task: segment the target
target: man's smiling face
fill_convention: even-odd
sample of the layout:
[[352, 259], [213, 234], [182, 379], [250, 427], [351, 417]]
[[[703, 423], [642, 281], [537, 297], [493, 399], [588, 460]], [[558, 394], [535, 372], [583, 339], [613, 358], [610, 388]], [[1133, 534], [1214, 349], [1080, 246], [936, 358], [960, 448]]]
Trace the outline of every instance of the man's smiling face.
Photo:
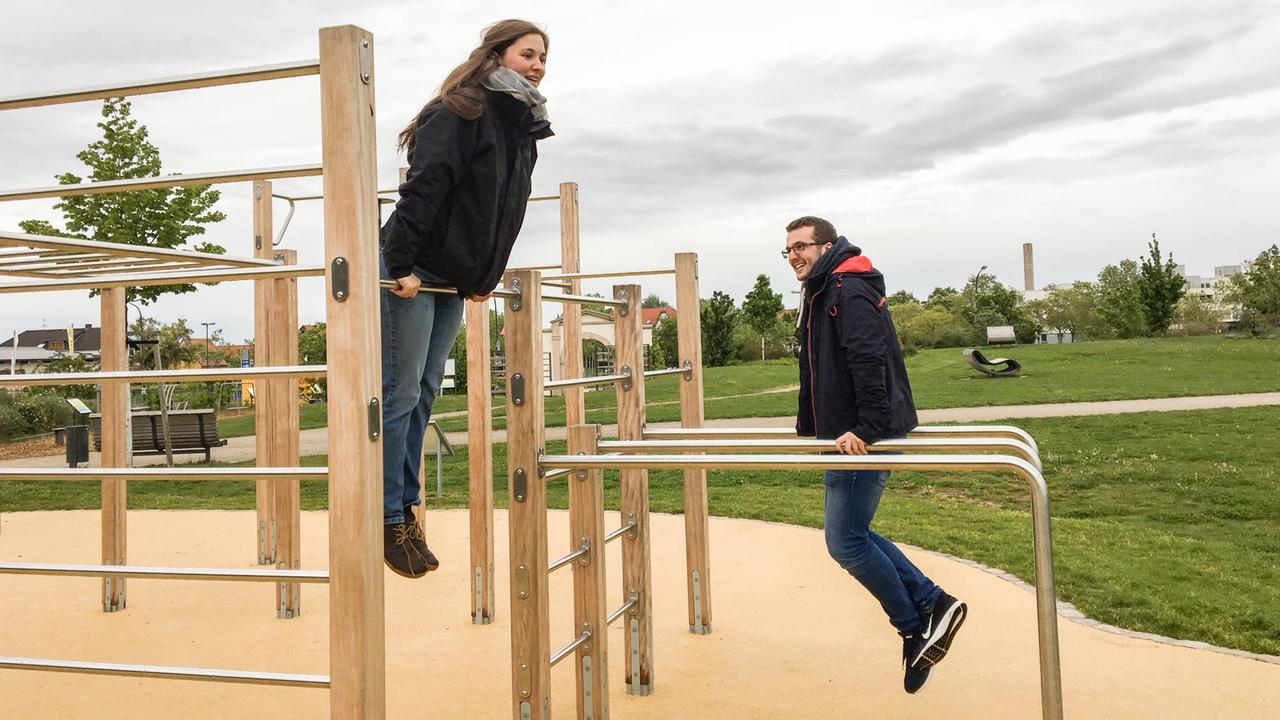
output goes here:
[[831, 247], [831, 243], [819, 244], [814, 241], [815, 228], [811, 226], [804, 226], [788, 232], [786, 240], [787, 261], [792, 268], [798, 281], [806, 280], [819, 258]]

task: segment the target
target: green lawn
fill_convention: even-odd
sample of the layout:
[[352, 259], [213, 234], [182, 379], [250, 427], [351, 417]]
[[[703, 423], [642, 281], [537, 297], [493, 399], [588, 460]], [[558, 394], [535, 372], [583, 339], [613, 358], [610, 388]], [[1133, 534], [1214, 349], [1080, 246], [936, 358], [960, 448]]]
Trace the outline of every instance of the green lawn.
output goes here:
[[[1280, 654], [1280, 481], [1272, 450], [1280, 444], [1280, 406], [1242, 409], [1028, 420], [1018, 422], [1039, 441], [1050, 489], [1059, 595], [1093, 618], [1124, 627], [1264, 653]], [[877, 529], [892, 538], [1002, 568], [1030, 581], [1032, 577], [1028, 494], [1023, 481], [1007, 476], [903, 473], [895, 474], [877, 517]], [[815, 472], [709, 472], [709, 504], [712, 514], [821, 526], [822, 490]], [[132, 508], [253, 508], [253, 483], [156, 482], [131, 484], [129, 501]], [[93, 483], [14, 483], [0, 484], [0, 511], [98, 508], [98, 486]], [[466, 504], [466, 447], [445, 463], [445, 493], [433, 506], [462, 507]], [[670, 513], [681, 511], [681, 479], [676, 472], [653, 472], [650, 480], [653, 509]], [[320, 510], [325, 504], [324, 482], [303, 483], [303, 508]], [[505, 505], [505, 445], [494, 447], [498, 505]], [[565, 483], [555, 481], [548, 496], [553, 507], [566, 507]], [[606, 500], [617, 507], [617, 481], [609, 481]], [[548, 452], [563, 452], [563, 443], [550, 442]], [[307, 459], [307, 464], [324, 464], [322, 456]], [[816, 540], [813, 552], [826, 552]]]

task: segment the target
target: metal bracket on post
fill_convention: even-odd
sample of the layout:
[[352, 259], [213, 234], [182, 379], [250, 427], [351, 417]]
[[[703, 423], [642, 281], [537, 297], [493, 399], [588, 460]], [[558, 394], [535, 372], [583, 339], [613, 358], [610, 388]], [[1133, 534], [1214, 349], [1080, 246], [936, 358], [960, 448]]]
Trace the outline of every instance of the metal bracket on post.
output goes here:
[[710, 633], [710, 629], [704, 621], [703, 617], [701, 577], [699, 570], [693, 570], [691, 575], [692, 581], [692, 593], [694, 612], [694, 623], [690, 627], [690, 631], [695, 634], [705, 635]]
[[632, 617], [629, 622], [631, 652], [630, 653], [630, 681], [627, 686], [627, 693], [633, 695], [646, 695], [645, 689], [641, 682], [640, 644], [639, 635], [639, 621], [635, 616], [637, 612], [634, 607], [631, 612]]
[[626, 535], [633, 540], [638, 537], [638, 526], [636, 514], [630, 511], [627, 515], [627, 523], [633, 525]]
[[579, 549], [584, 551], [584, 553], [578, 560], [579, 565], [584, 566], [588, 566], [590, 563], [591, 545], [587, 537], [580, 537]]
[[368, 436], [371, 441], [376, 441], [380, 437], [381, 431], [381, 419], [382, 415], [379, 401], [377, 397], [369, 399], [367, 421], [368, 419]]
[[331, 263], [331, 292], [334, 299], [339, 302], [344, 302], [349, 296], [349, 264], [344, 257], [338, 256], [333, 259]]
[[511, 377], [509, 382], [511, 401], [513, 405], [522, 406], [525, 399], [525, 393], [524, 378], [521, 373], [514, 373]]
[[361, 40], [359, 51], [359, 58], [360, 78], [363, 84], [368, 85], [372, 78], [372, 56], [370, 44], [368, 39]]
[[631, 367], [628, 365], [623, 365], [621, 374], [624, 376], [621, 382], [622, 389], [625, 391], [631, 391], [633, 387], [633, 373]]
[[511, 308], [513, 312], [520, 312], [523, 307], [523, 282], [518, 278], [512, 278], [508, 288], [519, 294], [511, 300]]
[[254, 237], [255, 245], [255, 249], [262, 249], [262, 238], [261, 234], [257, 234], [255, 233]]
[[475, 566], [474, 571], [475, 581], [474, 585], [475, 589], [473, 624], [488, 624], [490, 621], [483, 616], [484, 608], [483, 576], [481, 566]]
[[516, 468], [513, 474], [513, 489], [515, 494], [515, 498], [517, 502], [523, 503], [527, 496], [527, 482], [528, 478], [527, 473], [524, 468]]
[[594, 720], [592, 701], [593, 697], [592, 686], [592, 659], [590, 654], [583, 654], [581, 661], [581, 670], [583, 694], [583, 720]]
[[273, 260], [278, 264], [284, 264], [285, 260], [285, 252], [274, 252], [273, 255]]
[[[630, 312], [630, 301], [627, 304], [616, 308], [621, 317], [628, 317]], [[624, 289], [618, 289], [615, 293], [615, 299], [629, 300], [629, 293]]]
[[517, 598], [523, 600], [528, 599], [530, 592], [528, 566], [522, 565], [517, 568], [516, 580]]
[[687, 359], [680, 365], [683, 370], [682, 377], [687, 382], [692, 380], [693, 370], [692, 362]]

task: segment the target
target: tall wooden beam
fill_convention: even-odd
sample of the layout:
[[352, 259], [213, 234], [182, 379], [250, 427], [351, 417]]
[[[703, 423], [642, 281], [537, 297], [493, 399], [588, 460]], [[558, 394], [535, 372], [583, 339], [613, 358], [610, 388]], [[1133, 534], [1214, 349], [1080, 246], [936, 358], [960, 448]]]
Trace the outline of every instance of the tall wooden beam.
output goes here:
[[490, 324], [488, 303], [467, 302], [465, 311], [468, 415], [468, 457], [469, 485], [471, 616], [474, 624], [490, 624], [495, 617], [493, 511], [492, 397], [490, 393], [491, 364], [490, 357]]
[[[101, 467], [130, 467], [131, 423], [129, 384], [120, 383], [101, 385]], [[102, 479], [101, 484], [101, 555], [103, 565], [127, 565], [127, 482], [123, 479]], [[106, 371], [123, 371], [128, 369], [128, 355], [126, 341], [126, 292], [124, 288], [108, 288], [101, 291], [101, 370]], [[118, 576], [102, 578], [102, 602], [105, 613], [122, 610], [126, 607], [125, 578]]]
[[330, 716], [335, 720], [373, 720], [385, 717], [384, 575], [382, 553], [382, 456], [379, 304], [378, 225], [372, 34], [354, 26], [337, 26], [320, 30], [320, 47], [325, 255], [327, 289], [330, 587]]
[[540, 272], [524, 269], [508, 274], [508, 287], [521, 291], [520, 299], [507, 298], [505, 319], [508, 411], [507, 415], [511, 610], [512, 640], [511, 664], [513, 719], [518, 720], [545, 720], [549, 717], [550, 663], [546, 486], [538, 472], [544, 433], [544, 405], [541, 354], [541, 309]]
[[[578, 185], [573, 182], [560, 183], [561, 270], [565, 273], [576, 273], [581, 271], [580, 252]], [[582, 322], [582, 306], [576, 303], [566, 303], [562, 310], [561, 345], [562, 355], [561, 378], [583, 377]], [[585, 423], [584, 388], [572, 387], [562, 389], [566, 411], [566, 428]], [[579, 295], [581, 289], [579, 280], [571, 279], [568, 294]]]
[[[277, 378], [268, 381], [272, 387], [270, 427], [274, 443], [269, 456], [270, 465], [278, 467], [297, 467], [300, 460], [300, 419], [298, 378]], [[274, 564], [280, 569], [301, 569], [300, 524], [300, 484], [297, 478], [278, 478], [273, 480], [271, 508], [275, 533]], [[298, 295], [296, 278], [278, 278], [272, 280], [270, 295], [274, 316], [269, 339], [271, 364], [295, 366], [299, 363]], [[277, 616], [282, 619], [297, 617], [301, 610], [301, 584], [296, 583], [277, 583]], [[284, 265], [296, 265], [297, 253], [292, 250], [274, 251], [273, 257]]]
[[[254, 362], [257, 367], [284, 364], [272, 359], [270, 338], [273, 334], [273, 304], [271, 299], [272, 279], [254, 280]], [[268, 259], [272, 257], [273, 220], [272, 209], [272, 185], [270, 181], [258, 180], [252, 186], [253, 257]], [[269, 466], [274, 437], [271, 419], [271, 399], [274, 386], [267, 378], [253, 381], [255, 424], [255, 456], [259, 467]], [[259, 478], [255, 485], [257, 520], [257, 562], [261, 565], [273, 564], [275, 560], [276, 546], [272, 506], [274, 495], [270, 479]]]
[[[641, 469], [620, 469], [621, 523], [635, 522], [635, 529], [622, 538], [623, 598], [634, 596], [638, 599], [623, 619], [625, 644], [624, 667], [628, 695], [649, 695], [653, 688], [652, 582], [648, 479], [648, 471]], [[628, 301], [626, 308], [614, 308], [615, 332], [615, 373], [632, 372], [632, 381], [616, 383], [619, 440], [642, 440], [645, 400], [644, 363], [640, 285], [614, 285], [614, 298]]]
[[[575, 659], [578, 720], [603, 719], [608, 717], [608, 674], [606, 585], [604, 511], [602, 472], [598, 470], [585, 470], [569, 474], [570, 547], [587, 546], [590, 553], [573, 565], [575, 633], [591, 632], [591, 640], [577, 649]], [[600, 429], [599, 425], [579, 425], [568, 428], [567, 448], [570, 455], [581, 454], [596, 455]]]
[[[678, 363], [689, 368], [690, 373], [679, 380], [681, 426], [687, 428], [703, 427], [704, 419], [704, 399], [697, 253], [677, 253], [675, 263], [678, 348]], [[686, 542], [688, 613], [690, 631], [696, 634], [709, 634], [712, 627], [712, 613], [706, 470], [689, 468], [683, 472]]]

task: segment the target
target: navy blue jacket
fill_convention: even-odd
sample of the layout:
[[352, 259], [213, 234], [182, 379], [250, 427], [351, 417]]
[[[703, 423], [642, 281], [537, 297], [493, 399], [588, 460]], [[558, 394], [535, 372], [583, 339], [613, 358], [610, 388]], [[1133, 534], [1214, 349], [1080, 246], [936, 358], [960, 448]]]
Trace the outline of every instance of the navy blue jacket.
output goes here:
[[805, 282], [805, 298], [798, 330], [800, 345], [800, 385], [797, 432], [800, 436], [834, 439], [850, 431], [867, 443], [904, 436], [919, 424], [903, 359], [887, 304], [883, 277], [859, 251], [841, 236], [814, 266]]
[[461, 295], [484, 295], [497, 286], [524, 220], [531, 184], [531, 176], [537, 157], [536, 140], [551, 134], [545, 122], [536, 124], [528, 107], [509, 95], [488, 91], [485, 111], [475, 120], [466, 120], [451, 112], [438, 99], [423, 109], [408, 154], [409, 168], [395, 209], [380, 231], [384, 260], [392, 279], [408, 276], [415, 267], [423, 269], [436, 282], [457, 287]]

